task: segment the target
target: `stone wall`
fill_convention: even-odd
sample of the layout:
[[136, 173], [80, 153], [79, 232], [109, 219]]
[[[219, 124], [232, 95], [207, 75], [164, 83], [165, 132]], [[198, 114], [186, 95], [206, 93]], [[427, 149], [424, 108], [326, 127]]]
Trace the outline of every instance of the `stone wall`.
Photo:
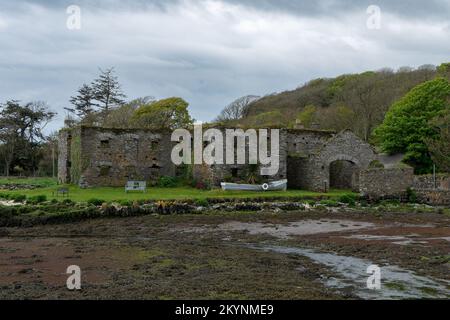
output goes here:
[[395, 198], [405, 198], [407, 193], [408, 188], [412, 188], [414, 177], [414, 172], [413, 168], [402, 168], [380, 169], [371, 169], [361, 170], [359, 179], [360, 191], [362, 195], [372, 199]]
[[450, 190], [417, 190], [416, 192], [418, 200], [418, 202], [427, 204], [431, 205], [444, 206], [450, 206]]
[[[58, 161], [58, 176], [61, 183], [79, 183], [82, 187], [97, 186], [124, 186], [128, 180], [144, 180], [154, 184], [161, 176], [175, 176], [175, 167], [170, 159], [172, 148], [169, 132], [154, 132], [146, 130], [129, 130], [82, 127], [71, 131], [65, 130], [60, 132], [59, 151], [61, 155]], [[79, 150], [74, 150], [74, 145], [72, 139], [79, 139]], [[73, 157], [78, 154], [77, 160]]]
[[89, 185], [116, 186], [124, 186], [127, 181], [132, 180], [143, 180], [147, 181], [151, 184], [157, 182], [160, 176], [175, 176], [175, 166], [171, 160], [171, 153], [173, 145], [171, 141], [169, 132], [157, 132], [145, 130], [130, 130], [87, 128], [83, 128], [82, 133], [82, 152], [86, 168], [83, 172], [83, 181]]
[[[371, 162], [378, 158], [372, 147], [367, 143], [358, 138], [355, 134], [348, 130], [346, 130], [328, 139], [326, 143], [312, 153], [308, 155], [305, 165], [302, 169], [305, 174], [303, 183], [301, 183], [302, 188], [309, 190], [320, 192], [328, 192], [330, 188], [330, 165], [336, 161], [347, 161], [353, 164], [355, 171], [368, 168]], [[357, 183], [357, 179], [353, 179], [353, 183]]]
[[[287, 175], [287, 130], [280, 130], [279, 137], [279, 170], [277, 175], [271, 176], [260, 176], [260, 166], [251, 165], [245, 164], [246, 165], [230, 164], [216, 164], [211, 166], [209, 171], [201, 166], [194, 166], [194, 179], [198, 181], [209, 181], [214, 186], [219, 186], [222, 181], [247, 182], [250, 173], [256, 172], [256, 174], [262, 181], [286, 179]], [[247, 163], [249, 158], [248, 151], [249, 149], [248, 138], [246, 144], [246, 161]], [[224, 140], [224, 159], [226, 154], [225, 133], [223, 130]], [[235, 143], [235, 156], [236, 158], [237, 145]], [[270, 136], [270, 129], [268, 129], [269, 138]], [[270, 144], [267, 149], [270, 150]]]
[[450, 176], [448, 175], [443, 174], [440, 174], [436, 175], [436, 184], [433, 175], [424, 175], [416, 176], [414, 177], [414, 181], [413, 188], [417, 190], [424, 189], [433, 189], [450, 190]]
[[294, 128], [289, 130], [285, 130], [287, 145], [287, 150], [289, 155], [296, 157], [304, 157], [315, 152], [321, 148], [336, 132], [328, 131], [311, 130], [303, 129], [295, 130]]
[[[68, 130], [61, 131], [60, 142], [59, 176], [61, 182], [78, 183], [83, 187], [96, 186], [123, 186], [129, 180], [146, 180], [151, 183], [156, 181], [161, 176], [175, 176], [177, 171], [171, 160], [171, 152], [174, 145], [171, 141], [171, 132], [162, 132], [134, 129], [128, 130], [82, 127], [75, 136]], [[360, 139], [350, 131], [344, 131], [338, 134], [329, 131], [280, 129], [279, 172], [274, 176], [260, 176], [260, 181], [288, 179], [290, 188], [298, 188], [315, 191], [326, 192], [330, 189], [330, 167], [333, 162], [343, 163], [341, 170], [331, 170], [332, 179], [338, 182], [336, 187], [347, 187], [350, 183], [353, 187], [358, 184], [354, 172], [368, 168], [370, 162], [378, 158], [370, 145]], [[222, 181], [234, 180], [244, 182], [252, 172], [260, 173], [260, 168], [255, 169], [254, 165], [237, 165], [218, 164], [210, 166], [207, 171], [202, 166], [193, 168], [194, 180], [204, 181], [218, 187]], [[79, 143], [75, 154], [74, 142]]]

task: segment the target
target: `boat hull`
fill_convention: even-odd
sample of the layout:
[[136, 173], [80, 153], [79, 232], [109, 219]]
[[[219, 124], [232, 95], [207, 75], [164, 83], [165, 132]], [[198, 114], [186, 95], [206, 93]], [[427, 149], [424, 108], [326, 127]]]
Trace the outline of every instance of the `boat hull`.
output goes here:
[[221, 183], [221, 186], [224, 191], [286, 191], [287, 189], [287, 180], [279, 180], [281, 181], [277, 181], [268, 183], [261, 185], [244, 184], [228, 183]]

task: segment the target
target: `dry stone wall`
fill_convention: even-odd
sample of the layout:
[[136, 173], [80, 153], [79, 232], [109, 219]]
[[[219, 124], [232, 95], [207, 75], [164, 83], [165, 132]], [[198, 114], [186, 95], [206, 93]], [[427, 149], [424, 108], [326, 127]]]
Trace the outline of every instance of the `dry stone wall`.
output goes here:
[[414, 170], [411, 168], [394, 168], [388, 169], [379, 168], [375, 169], [361, 170], [359, 180], [360, 190], [362, 195], [372, 199], [395, 198], [400, 198], [404, 199], [407, 195], [407, 190], [412, 186], [414, 178]]

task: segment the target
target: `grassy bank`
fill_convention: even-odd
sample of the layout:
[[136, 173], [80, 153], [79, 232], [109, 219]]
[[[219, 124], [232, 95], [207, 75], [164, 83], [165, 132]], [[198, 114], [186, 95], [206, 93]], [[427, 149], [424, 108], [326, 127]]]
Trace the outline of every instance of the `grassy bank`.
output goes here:
[[[162, 188], [149, 188], [146, 193], [138, 192], [126, 193], [123, 187], [107, 187], [84, 189], [72, 185], [66, 186], [69, 190], [69, 199], [76, 202], [85, 202], [91, 199], [100, 199], [108, 202], [115, 201], [128, 200], [132, 201], [137, 200], [189, 200], [196, 199], [200, 200], [205, 199], [243, 199], [266, 198], [336, 198], [351, 192], [342, 190], [332, 190], [328, 193], [320, 193], [301, 190], [289, 190], [285, 192], [276, 191], [262, 192], [240, 191], [222, 191], [221, 189], [207, 190], [200, 190], [190, 187]], [[46, 187], [29, 190], [0, 190], [0, 194], [20, 194], [29, 197], [33, 197], [41, 195], [45, 195], [48, 200], [57, 199], [62, 199], [62, 197], [56, 197], [54, 194], [58, 187], [53, 179], [45, 178], [31, 178], [29, 179], [0, 179], [0, 185], [9, 183], [12, 184], [27, 184], [43, 186]]]

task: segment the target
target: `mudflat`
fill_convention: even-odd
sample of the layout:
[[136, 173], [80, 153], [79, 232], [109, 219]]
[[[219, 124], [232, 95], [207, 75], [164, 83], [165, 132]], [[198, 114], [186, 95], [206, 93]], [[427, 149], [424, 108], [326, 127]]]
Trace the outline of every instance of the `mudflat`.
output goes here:
[[[386, 212], [379, 214], [360, 212], [300, 212], [216, 213], [198, 215], [147, 216], [130, 218], [100, 219], [68, 224], [39, 226], [28, 228], [0, 228], [0, 299], [379, 299], [450, 298], [450, 216], [432, 213], [402, 213]], [[71, 265], [80, 266], [82, 273], [82, 290], [70, 292], [66, 286], [66, 268]], [[369, 290], [366, 286], [368, 267], [374, 264], [381, 267], [381, 290]]]

